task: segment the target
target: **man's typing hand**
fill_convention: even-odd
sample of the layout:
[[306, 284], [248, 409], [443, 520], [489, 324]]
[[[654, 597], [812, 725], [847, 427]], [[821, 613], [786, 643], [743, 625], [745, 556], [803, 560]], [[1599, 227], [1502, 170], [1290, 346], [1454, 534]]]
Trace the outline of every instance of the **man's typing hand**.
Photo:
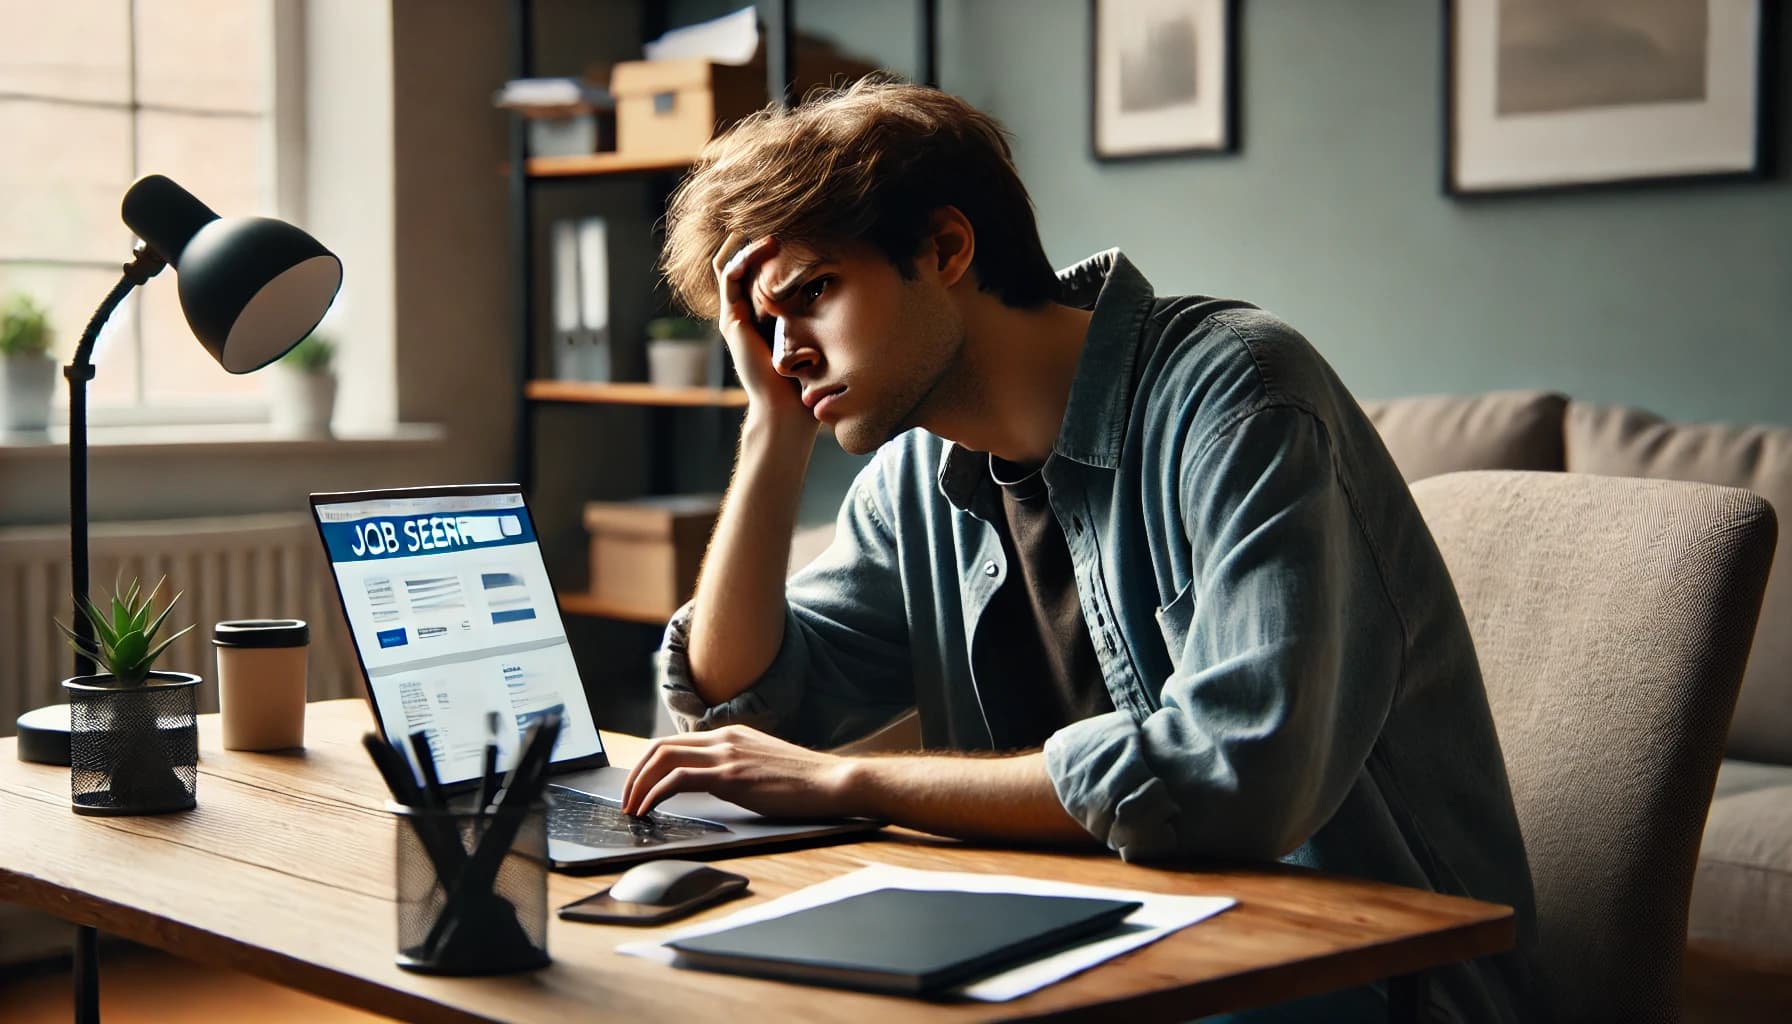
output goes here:
[[625, 813], [644, 815], [668, 797], [681, 792], [708, 792], [757, 813], [774, 817], [839, 817], [863, 812], [848, 805], [850, 760], [792, 744], [746, 726], [733, 725], [710, 731], [689, 733], [654, 740], [631, 773], [621, 796]]
[[774, 817], [870, 817], [936, 834], [964, 838], [1091, 846], [1095, 840], [1061, 806], [1046, 772], [1043, 753], [972, 757], [930, 754], [849, 757], [813, 751], [745, 726], [733, 725], [711, 731], [682, 734], [653, 741], [624, 786], [623, 809], [630, 814], [645, 814], [670, 795], [683, 792], [707, 792], [761, 814]]

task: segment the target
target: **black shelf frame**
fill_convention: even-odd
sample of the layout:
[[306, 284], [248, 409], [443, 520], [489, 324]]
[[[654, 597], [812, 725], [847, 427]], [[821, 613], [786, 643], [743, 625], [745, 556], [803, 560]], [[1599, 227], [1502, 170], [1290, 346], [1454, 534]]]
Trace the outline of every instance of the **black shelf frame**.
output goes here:
[[[533, 494], [535, 403], [524, 394], [534, 374], [537, 320], [532, 288], [536, 273], [531, 191], [542, 184], [587, 181], [577, 176], [538, 178], [528, 174], [528, 126], [523, 116], [511, 114], [508, 141], [510, 171], [507, 184], [510, 259], [509, 287], [513, 302], [511, 329], [515, 354], [516, 390], [513, 455], [514, 477], [526, 493]], [[795, 0], [757, 0], [764, 27], [767, 64], [767, 94], [786, 104], [793, 101], [795, 38]], [[511, 0], [509, 23], [511, 75], [517, 79], [533, 74], [534, 0]], [[938, 86], [937, 36], [938, 32], [937, 0], [918, 0], [917, 77], [926, 84]], [[642, 30], [647, 39], [659, 36], [667, 28], [665, 6], [654, 1], [642, 4]], [[656, 415], [653, 432], [658, 437], [670, 421], [669, 415]]]

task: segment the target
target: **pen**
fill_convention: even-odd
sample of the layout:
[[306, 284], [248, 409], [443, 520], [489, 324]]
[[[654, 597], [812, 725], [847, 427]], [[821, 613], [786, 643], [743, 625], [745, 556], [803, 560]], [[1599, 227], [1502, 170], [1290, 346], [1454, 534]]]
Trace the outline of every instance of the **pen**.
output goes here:
[[479, 918], [492, 912], [491, 900], [504, 899], [490, 889], [531, 805], [543, 793], [553, 746], [563, 724], [558, 713], [549, 713], [530, 727], [498, 801], [490, 831], [483, 836], [452, 884], [445, 884], [445, 900], [441, 911], [425, 939], [423, 947], [441, 955], [468, 917]]
[[499, 714], [495, 711], [488, 711], [486, 715], [486, 742], [483, 750], [482, 769], [475, 812], [475, 835], [482, 839], [489, 822], [489, 817], [492, 812], [491, 803], [495, 795], [498, 748], [498, 733]]
[[500, 717], [498, 711], [488, 711], [486, 717], [487, 734], [483, 760], [483, 771], [480, 788], [478, 809], [481, 814], [486, 813], [496, 793], [497, 781], [498, 736]]
[[431, 810], [440, 811], [446, 807], [436, 766], [433, 757], [426, 730], [416, 730], [409, 735], [409, 742], [423, 780], [423, 795], [426, 807]]
[[[402, 753], [372, 732], [363, 735], [362, 742], [398, 804], [421, 810], [421, 797], [411, 767]], [[469, 856], [457, 836], [444, 832], [441, 821], [413, 815], [409, 821], [439, 877], [447, 881], [457, 877]]]
[[416, 806], [419, 798], [414, 776], [402, 755], [374, 733], [370, 732], [363, 735], [362, 742], [396, 802], [409, 806]]

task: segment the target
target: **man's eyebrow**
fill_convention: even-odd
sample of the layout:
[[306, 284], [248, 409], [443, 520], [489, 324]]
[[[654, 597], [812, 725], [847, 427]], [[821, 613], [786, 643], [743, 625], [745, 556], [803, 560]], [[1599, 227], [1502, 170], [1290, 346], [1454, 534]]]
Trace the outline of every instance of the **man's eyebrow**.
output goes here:
[[[799, 290], [805, 278], [827, 261], [823, 259], [816, 259], [799, 264], [794, 268], [784, 283], [769, 290], [769, 300], [771, 304], [782, 304]], [[760, 296], [756, 280], [750, 294], [756, 299]], [[755, 309], [755, 315], [764, 317], [763, 309]]]

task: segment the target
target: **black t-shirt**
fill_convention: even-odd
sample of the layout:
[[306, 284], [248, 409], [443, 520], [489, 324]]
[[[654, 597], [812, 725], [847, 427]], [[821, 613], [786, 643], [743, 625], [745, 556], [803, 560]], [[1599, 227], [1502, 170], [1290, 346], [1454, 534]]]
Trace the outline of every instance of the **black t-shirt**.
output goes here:
[[979, 679], [979, 695], [999, 749], [1036, 748], [1064, 725], [1113, 710], [1081, 608], [1066, 537], [1049, 503], [1041, 466], [1024, 467], [990, 456], [990, 472], [1001, 490], [1003, 515], [995, 524], [1012, 570], [991, 601], [981, 630], [990, 630], [996, 648], [1008, 652], [1001, 672]]

